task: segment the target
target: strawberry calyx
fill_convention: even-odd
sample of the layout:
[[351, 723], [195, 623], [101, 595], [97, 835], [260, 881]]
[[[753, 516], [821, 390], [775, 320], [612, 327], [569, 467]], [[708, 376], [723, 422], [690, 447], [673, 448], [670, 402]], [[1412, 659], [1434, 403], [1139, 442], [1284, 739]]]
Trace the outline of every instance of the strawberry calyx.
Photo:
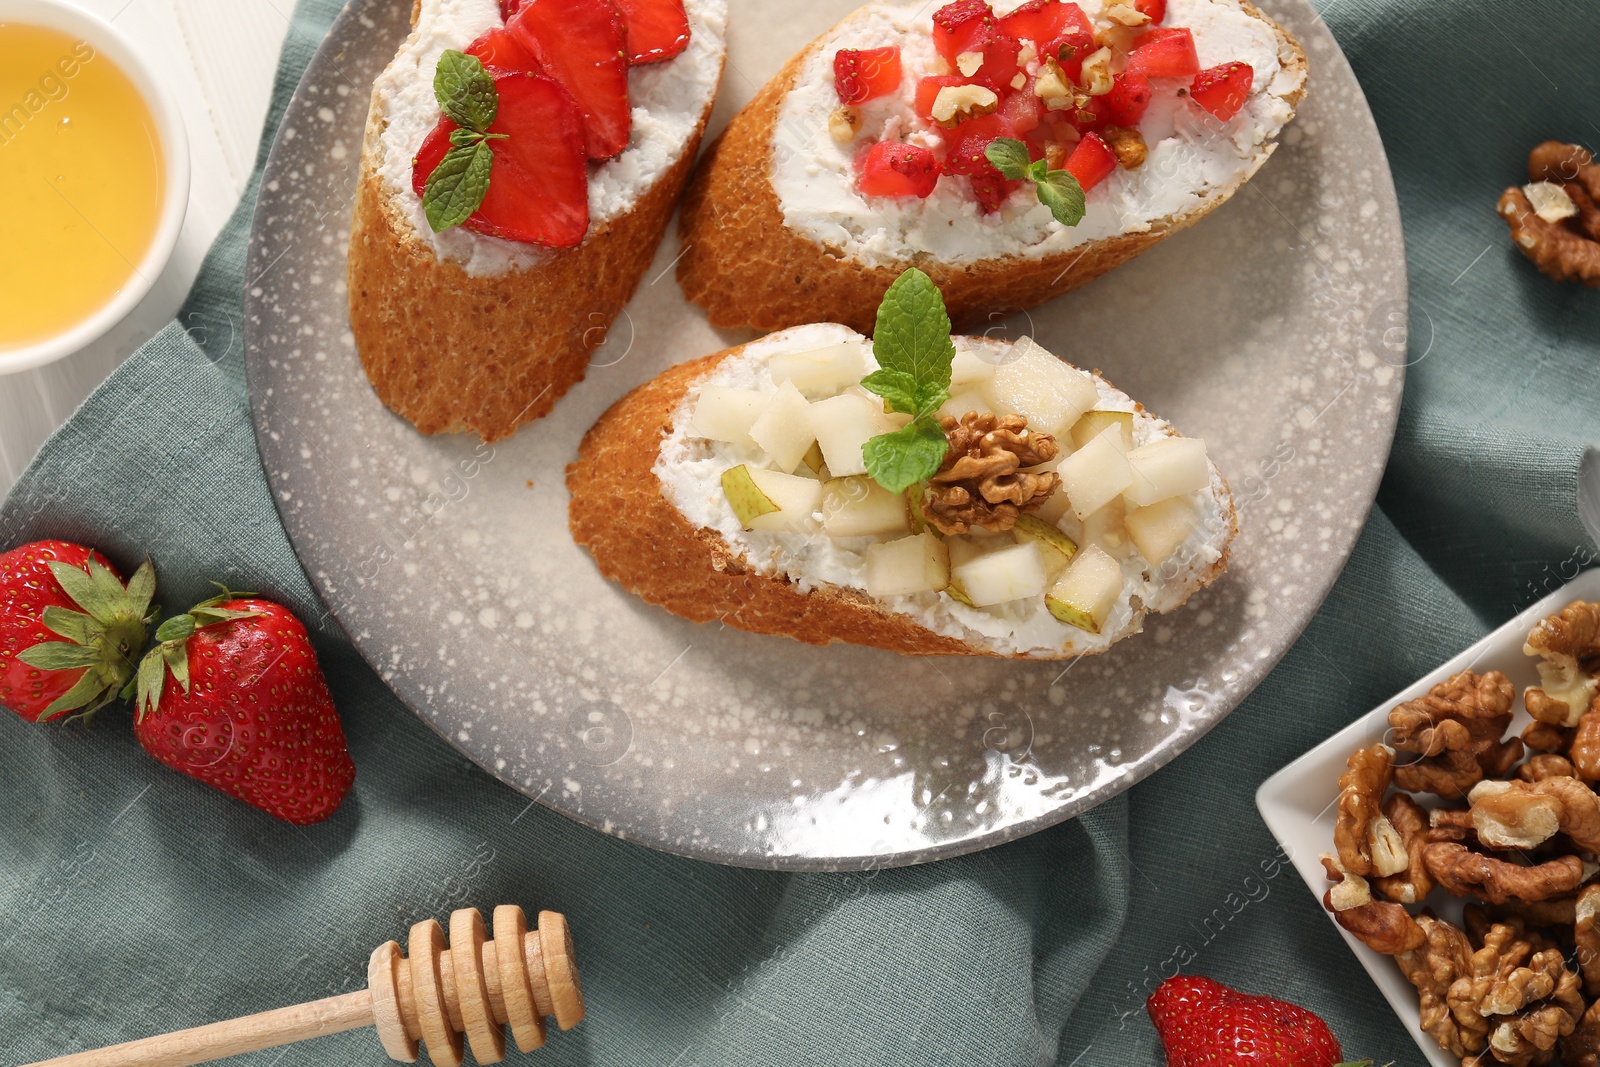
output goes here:
[[148, 557], [125, 586], [99, 558], [91, 554], [84, 570], [60, 561], [50, 561], [47, 566], [65, 594], [80, 610], [51, 605], [45, 608], [39, 621], [64, 640], [42, 642], [19, 652], [16, 659], [43, 671], [84, 670], [78, 681], [46, 708], [39, 718], [48, 720], [75, 710], [86, 718], [116, 698], [130, 679], [147, 640], [148, 628], [160, 610], [150, 608], [156, 584], [153, 565]]
[[188, 612], [168, 618], [155, 630], [156, 643], [139, 663], [137, 674], [127, 682], [122, 694], [134, 700], [136, 721], [142, 721], [146, 714], [157, 712], [169, 669], [186, 695], [190, 690], [190, 673], [187, 642], [199, 629], [262, 615], [262, 611], [225, 608], [220, 605], [254, 594], [234, 592], [214, 582], [222, 592], [196, 605]]

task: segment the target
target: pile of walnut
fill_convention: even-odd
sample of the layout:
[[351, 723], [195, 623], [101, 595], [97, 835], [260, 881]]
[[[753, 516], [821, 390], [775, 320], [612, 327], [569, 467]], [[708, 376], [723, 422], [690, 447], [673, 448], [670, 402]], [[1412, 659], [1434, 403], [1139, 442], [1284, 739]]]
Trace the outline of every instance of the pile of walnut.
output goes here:
[[[1464, 671], [1389, 712], [1389, 742], [1354, 752], [1339, 782], [1333, 853], [1322, 855], [1332, 885], [1323, 901], [1342, 927], [1395, 962], [1419, 992], [1421, 1028], [1469, 1067], [1544, 1065], [1600, 1066], [1600, 880], [1594, 881], [1600, 849], [1600, 797], [1590, 785], [1600, 779], [1600, 603], [1575, 602], [1536, 625], [1523, 650], [1538, 659], [1540, 686], [1527, 688], [1523, 701], [1533, 720], [1517, 739], [1503, 736], [1512, 719], [1515, 689], [1502, 673]], [[1411, 912], [1435, 887], [1468, 899], [1463, 930], [1424, 910]], [[1446, 803], [1430, 812], [1412, 794], [1431, 793]], [[1396, 749], [1412, 758], [1397, 765]]]
[[1515, 244], [1543, 273], [1556, 280], [1600, 286], [1600, 165], [1595, 165], [1591, 153], [1577, 145], [1548, 140], [1530, 152], [1528, 170], [1530, 184], [1506, 189], [1498, 203], [1498, 211], [1507, 220]]

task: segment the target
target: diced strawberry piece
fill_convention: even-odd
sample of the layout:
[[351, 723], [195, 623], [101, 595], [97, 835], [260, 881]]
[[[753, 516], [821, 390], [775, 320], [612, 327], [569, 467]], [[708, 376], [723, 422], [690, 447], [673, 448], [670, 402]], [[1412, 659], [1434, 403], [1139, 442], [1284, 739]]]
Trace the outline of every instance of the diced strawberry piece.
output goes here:
[[[535, 74], [509, 74], [494, 78], [499, 98], [498, 116], [488, 132], [507, 136], [487, 141], [494, 155], [488, 190], [480, 207], [461, 225], [472, 232], [564, 249], [581, 243], [588, 229], [588, 160], [584, 147], [584, 129], [578, 107], [566, 90], [551, 78]], [[428, 178], [450, 148], [450, 134], [458, 127], [443, 115], [418, 152], [413, 165], [413, 189], [422, 197]]]
[[1083, 107], [1069, 110], [1064, 113], [1080, 133], [1100, 130], [1110, 122], [1110, 107], [1106, 96], [1089, 97]]
[[1079, 79], [1084, 59], [1099, 48], [1091, 29], [1076, 26], [1072, 26], [1060, 35], [1050, 40], [1040, 51], [1041, 55], [1054, 58], [1065, 73], [1074, 80]]
[[509, 22], [510, 20], [524, 4], [527, 0], [499, 0], [499, 6], [502, 19], [503, 22]]
[[1086, 192], [1102, 181], [1116, 169], [1117, 163], [1115, 155], [1096, 133], [1086, 133], [1067, 159], [1064, 168], [1076, 178]]
[[965, 78], [953, 75], [926, 76], [919, 81], [914, 100], [914, 111], [928, 124], [934, 123], [931, 112], [934, 103], [940, 90], [945, 87], [966, 84]]
[[1223, 121], [1231, 120], [1240, 110], [1249, 97], [1253, 84], [1253, 68], [1247, 63], [1235, 61], [1202, 71], [1195, 77], [1190, 90], [1191, 98], [1204, 109]]
[[667, 60], [683, 52], [690, 40], [690, 29], [683, 0], [614, 0], [626, 23], [628, 59], [630, 64], [636, 66]]
[[1030, 0], [999, 20], [998, 25], [1001, 32], [1032, 42], [1037, 47], [1074, 30], [1080, 30], [1092, 37], [1093, 26], [1078, 4], [1059, 0]]
[[987, 30], [995, 25], [996, 20], [986, 0], [955, 0], [936, 11], [933, 16], [933, 38], [936, 48], [946, 61], [954, 66], [957, 56], [963, 52], [972, 51], [983, 39]]
[[834, 58], [835, 88], [841, 102], [848, 105], [859, 104], [888, 94], [898, 89], [902, 76], [901, 52], [897, 46], [861, 50], [839, 49]]
[[973, 191], [983, 211], [987, 213], [998, 209], [1022, 183], [1018, 181], [1005, 179], [996, 172], [973, 175], [970, 180]]
[[1136, 73], [1124, 73], [1115, 76], [1112, 89], [1104, 98], [1110, 121], [1118, 125], [1130, 127], [1135, 126], [1141, 121], [1150, 103], [1152, 93], [1148, 78], [1144, 75]]
[[1007, 118], [999, 112], [978, 116], [961, 123], [949, 134], [946, 157], [943, 167], [945, 173], [972, 175], [987, 173], [998, 174], [984, 155], [988, 145], [998, 138], [1015, 138], [1016, 131]]
[[1042, 100], [1033, 93], [1031, 86], [1025, 85], [1023, 89], [1011, 93], [1003, 98], [997, 112], [1008, 120], [1018, 135], [1025, 135], [1039, 126], [1045, 106]]
[[504, 27], [494, 27], [487, 31], [467, 47], [464, 52], [479, 59], [483, 66], [494, 73], [537, 73], [540, 69], [537, 59]]
[[932, 193], [940, 174], [938, 162], [930, 150], [910, 144], [884, 141], [872, 145], [859, 160], [860, 175], [858, 185], [860, 192], [866, 196], [900, 197], [911, 196], [925, 198]]
[[1172, 77], [1191, 78], [1200, 73], [1200, 66], [1192, 34], [1188, 28], [1162, 28], [1149, 31], [1140, 37], [1128, 59], [1127, 71], [1151, 77]]
[[984, 57], [982, 64], [971, 80], [989, 87], [1001, 96], [1014, 92], [1012, 82], [1022, 70], [1018, 60], [1022, 42], [1014, 37], [994, 30], [986, 34], [975, 50], [980, 51]]
[[1160, 24], [1165, 18], [1167, 0], [1134, 0], [1134, 9], [1149, 18], [1152, 24]]
[[518, 41], [536, 57], [543, 71], [565, 88], [576, 102], [582, 117], [588, 158], [599, 160], [614, 157], [627, 147], [631, 130], [631, 110], [628, 93], [628, 62], [626, 44], [626, 24], [612, 0], [526, 0], [507, 25]]

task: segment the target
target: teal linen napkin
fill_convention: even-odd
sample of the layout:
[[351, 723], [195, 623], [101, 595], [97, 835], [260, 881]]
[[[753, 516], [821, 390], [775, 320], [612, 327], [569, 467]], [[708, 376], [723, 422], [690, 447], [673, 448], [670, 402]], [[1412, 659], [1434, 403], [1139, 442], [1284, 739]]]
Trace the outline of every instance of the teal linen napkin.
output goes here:
[[[1600, 294], [1546, 282], [1512, 251], [1492, 205], [1534, 142], [1547, 137], [1592, 141], [1594, 19], [1581, 0], [1524, 10], [1482, 1], [1328, 0], [1323, 9], [1373, 100], [1403, 203], [1412, 286], [1411, 374], [1393, 460], [1374, 514], [1347, 571], [1302, 639], [1249, 701], [1167, 770], [1082, 818], [996, 850], [919, 868], [845, 875], [778, 875], [689, 862], [601, 836], [530, 803], [463, 761], [399, 705], [330, 623], [314, 634], [361, 771], [355, 793], [331, 822], [309, 830], [284, 826], [150, 763], [112, 710], [95, 727], [37, 728], [0, 715], [0, 1059], [14, 1064], [361, 987], [371, 947], [453, 907], [514, 901], [566, 911], [578, 941], [590, 1018], [537, 1055], [550, 1064], [1158, 1064], [1142, 1001], [1161, 976], [1180, 969], [1296, 999], [1327, 1017], [1350, 1053], [1420, 1064], [1411, 1042], [1282, 857], [1253, 810], [1254, 788], [1271, 772], [1545, 592], [1594, 554], [1575, 505], [1581, 455], [1600, 429], [1595, 382]], [[161, 561], [164, 600], [187, 603], [212, 575], [281, 599], [310, 620], [323, 614], [279, 527], [256, 456], [243, 386], [240, 303], [253, 185], [175, 323], [128, 361], [48, 443], [0, 511], [0, 545], [51, 535], [93, 541], [127, 564], [147, 548]], [[338, 4], [301, 0], [284, 52], [264, 144]], [[248, 1059], [261, 1065], [387, 1062], [370, 1034], [352, 1033]]]

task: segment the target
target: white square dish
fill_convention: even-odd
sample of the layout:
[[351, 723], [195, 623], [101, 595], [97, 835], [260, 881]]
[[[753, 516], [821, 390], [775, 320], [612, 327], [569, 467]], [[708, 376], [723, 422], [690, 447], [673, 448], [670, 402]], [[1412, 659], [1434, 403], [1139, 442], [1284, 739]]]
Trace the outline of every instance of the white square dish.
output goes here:
[[[1516, 615], [1487, 636], [1365, 714], [1266, 780], [1257, 791], [1257, 809], [1310, 889], [1321, 911], [1321, 898], [1330, 884], [1317, 856], [1332, 849], [1337, 781], [1352, 751], [1384, 739], [1389, 730], [1388, 713], [1398, 703], [1425, 694], [1431, 687], [1463, 669], [1502, 671], [1516, 687], [1515, 716], [1506, 736], [1516, 736], [1529, 721], [1521, 697], [1526, 688], [1539, 683], [1534, 659], [1522, 651], [1529, 631], [1539, 620], [1576, 600], [1600, 600], [1600, 568], [1583, 572], [1566, 585]], [[1331, 914], [1324, 911], [1422, 1049], [1429, 1063], [1439, 1067], [1460, 1067], [1460, 1062], [1419, 1029], [1418, 995], [1392, 960], [1369, 948], [1336, 924]], [[1459, 923], [1464, 902], [1438, 889], [1424, 902], [1443, 918]], [[1429, 807], [1433, 798], [1420, 794], [1418, 801]]]

